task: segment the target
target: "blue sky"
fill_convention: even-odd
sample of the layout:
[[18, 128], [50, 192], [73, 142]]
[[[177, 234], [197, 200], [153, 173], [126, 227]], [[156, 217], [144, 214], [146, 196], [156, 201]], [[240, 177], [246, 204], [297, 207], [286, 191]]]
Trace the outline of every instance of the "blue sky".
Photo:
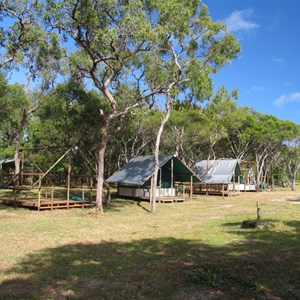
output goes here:
[[[208, 6], [210, 15], [216, 20], [220, 20], [226, 23], [229, 31], [233, 33], [242, 45], [242, 50], [238, 58], [229, 65], [223, 68], [214, 78], [214, 82], [216, 89], [223, 84], [231, 91], [235, 88], [239, 88], [239, 98], [238, 103], [241, 107], [246, 105], [264, 113], [272, 114], [283, 120], [288, 119], [300, 124], [300, 27], [300, 0], [203, 0]], [[20, 74], [13, 74], [12, 81], [20, 78]]]
[[214, 78], [215, 88], [223, 84], [230, 90], [236, 87], [240, 90], [238, 104], [242, 106], [246, 105], [264, 113], [272, 114], [283, 120], [292, 120], [300, 125], [300, 14], [300, 0], [208, 0], [204, 1], [208, 6], [210, 14], [214, 20], [220, 20], [226, 23], [229, 31], [237, 37], [242, 46], [242, 50], [238, 58], [219, 72]]

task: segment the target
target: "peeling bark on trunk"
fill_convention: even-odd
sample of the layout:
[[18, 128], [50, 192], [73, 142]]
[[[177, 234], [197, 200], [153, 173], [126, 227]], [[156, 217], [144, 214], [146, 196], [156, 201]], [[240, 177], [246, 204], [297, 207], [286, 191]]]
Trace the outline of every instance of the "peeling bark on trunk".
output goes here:
[[158, 177], [159, 167], [159, 150], [161, 138], [164, 128], [169, 119], [171, 112], [171, 99], [169, 95], [168, 96], [166, 104], [166, 111], [163, 119], [158, 132], [156, 139], [154, 155], [155, 159], [155, 167], [154, 174], [152, 178], [151, 193], [151, 200], [150, 198], [151, 206], [151, 212], [156, 212], [156, 186]]
[[15, 144], [14, 153], [14, 164], [15, 168], [14, 173], [14, 178], [13, 182], [14, 186], [18, 186], [19, 184], [20, 165], [19, 151], [20, 143], [19, 139], [19, 135], [17, 135]]
[[102, 138], [99, 149], [98, 156], [98, 160], [97, 162], [98, 166], [97, 181], [97, 185], [96, 204], [96, 210], [101, 212], [102, 213], [104, 212], [103, 207], [103, 196], [104, 176], [104, 160], [105, 152], [108, 141], [108, 137], [107, 132], [105, 132], [102, 137]]

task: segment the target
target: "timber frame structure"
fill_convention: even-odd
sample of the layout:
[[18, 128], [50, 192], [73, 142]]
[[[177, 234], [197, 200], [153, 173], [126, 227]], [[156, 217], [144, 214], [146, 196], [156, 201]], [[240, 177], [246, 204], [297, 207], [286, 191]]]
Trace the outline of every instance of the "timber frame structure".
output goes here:
[[[39, 150], [47, 151], [48, 147], [44, 148], [21, 149], [21, 163], [20, 174], [4, 174], [2, 178], [2, 186], [5, 190], [4, 195], [0, 200], [0, 203], [4, 204], [30, 208], [38, 210], [50, 210], [64, 208], [82, 208], [94, 206], [95, 186], [94, 176], [83, 176], [80, 180], [82, 184], [76, 184], [75, 176], [73, 177], [71, 173], [71, 162], [70, 155], [76, 151], [80, 151], [85, 160], [91, 165], [87, 158], [83, 154], [78, 147], [71, 147], [64, 152], [44, 173], [36, 164], [35, 166], [38, 172], [25, 170], [25, 152]], [[58, 179], [58, 175], [51, 173], [57, 165], [63, 161], [64, 158], [67, 163], [67, 171], [64, 177]], [[52, 182], [57, 181], [63, 183], [58, 186]], [[72, 184], [72, 178], [75, 182], [75, 184]]]

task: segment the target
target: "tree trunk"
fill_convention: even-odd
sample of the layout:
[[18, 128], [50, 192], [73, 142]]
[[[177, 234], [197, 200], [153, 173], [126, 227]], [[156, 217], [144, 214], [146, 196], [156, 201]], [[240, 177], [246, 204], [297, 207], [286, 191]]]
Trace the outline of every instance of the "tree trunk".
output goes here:
[[184, 133], [184, 127], [178, 128], [175, 126], [175, 154], [178, 158], [180, 155], [180, 151], [181, 151], [183, 147], [182, 145], [182, 141]]
[[292, 180], [292, 188], [291, 186], [292, 191], [296, 191], [296, 179], [295, 176]]
[[105, 152], [108, 141], [108, 135], [106, 131], [105, 131], [102, 137], [102, 138], [99, 149], [97, 164], [98, 164], [97, 183], [96, 205], [96, 210], [101, 212], [102, 214], [103, 212], [103, 195], [104, 175], [104, 160]]
[[19, 148], [20, 146], [19, 135], [17, 135], [16, 138], [15, 146], [14, 151], [14, 164], [15, 168], [14, 173], [14, 178], [13, 182], [14, 186], [15, 186], [19, 185], [19, 181], [20, 167]]
[[156, 188], [158, 176], [159, 168], [159, 150], [161, 138], [164, 128], [166, 124], [169, 119], [171, 112], [171, 99], [168, 97], [166, 104], [166, 112], [163, 119], [158, 132], [156, 139], [154, 155], [155, 159], [155, 167], [154, 174], [152, 178], [151, 193], [151, 200], [150, 198], [151, 206], [151, 212], [156, 212]]

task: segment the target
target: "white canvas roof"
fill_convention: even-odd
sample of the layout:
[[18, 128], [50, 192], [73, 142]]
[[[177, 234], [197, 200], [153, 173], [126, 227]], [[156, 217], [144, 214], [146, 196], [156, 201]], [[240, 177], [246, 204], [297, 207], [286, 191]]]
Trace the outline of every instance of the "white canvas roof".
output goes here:
[[194, 171], [202, 180], [203, 181], [207, 183], [228, 183], [232, 181], [232, 178], [235, 173], [235, 170], [238, 163], [238, 159], [222, 159], [218, 160], [203, 160], [196, 162], [195, 166], [193, 169]]

